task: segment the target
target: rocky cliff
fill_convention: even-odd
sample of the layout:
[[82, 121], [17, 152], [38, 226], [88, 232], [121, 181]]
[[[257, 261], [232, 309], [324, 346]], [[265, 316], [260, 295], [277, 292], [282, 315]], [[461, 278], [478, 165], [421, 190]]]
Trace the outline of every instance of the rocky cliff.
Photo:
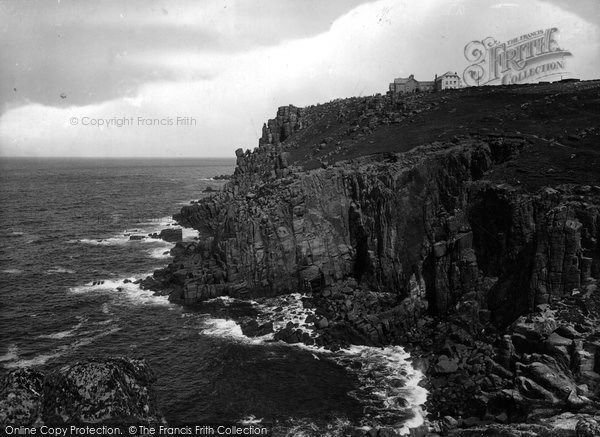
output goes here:
[[[593, 82], [465, 90], [412, 96], [400, 100], [386, 96], [348, 99], [302, 109], [291, 106], [279, 108], [276, 118], [265, 124], [258, 147], [253, 151], [238, 149], [236, 172], [221, 192], [184, 207], [175, 217], [181, 224], [199, 230], [199, 241], [179, 244], [173, 249], [174, 261], [145, 284], [169, 290], [171, 299], [192, 305], [221, 295], [248, 298], [304, 291], [328, 323], [319, 323], [321, 345], [339, 347], [349, 343], [380, 344], [399, 343], [411, 348], [430, 378], [432, 414], [472, 417], [447, 427], [480, 425], [482, 420], [497, 422], [521, 421], [566, 410], [595, 412], [600, 393], [597, 286], [600, 270], [600, 160], [597, 104], [600, 84]], [[468, 390], [463, 386], [466, 380], [474, 381]]]

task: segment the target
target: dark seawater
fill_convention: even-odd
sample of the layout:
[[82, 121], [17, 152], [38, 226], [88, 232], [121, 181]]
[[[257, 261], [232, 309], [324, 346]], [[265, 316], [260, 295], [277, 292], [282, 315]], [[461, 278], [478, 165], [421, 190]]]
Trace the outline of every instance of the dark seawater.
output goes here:
[[[333, 354], [312, 348], [269, 342], [269, 338], [247, 339], [232, 316], [270, 317], [270, 311], [281, 304], [285, 308], [280, 325], [296, 320], [301, 326], [308, 310], [302, 308], [299, 295], [256, 302], [242, 302], [225, 298], [214, 301], [215, 310], [199, 311], [185, 309], [123, 280], [142, 278], [168, 263], [170, 244], [155, 239], [130, 240], [129, 235], [143, 235], [176, 225], [170, 218], [182, 205], [204, 196], [202, 189], [223, 184], [209, 178], [234, 171], [235, 161], [227, 159], [0, 159], [0, 374], [17, 367], [35, 366], [46, 370], [85, 358], [124, 355], [146, 358], [157, 375], [160, 406], [169, 423], [253, 419], [279, 423], [289, 435], [332, 434], [346, 423], [391, 425], [398, 429], [421, 421], [419, 405], [424, 401], [424, 391], [416, 386], [420, 374], [411, 368], [401, 347], [380, 349], [359, 347]], [[194, 230], [184, 230], [185, 239], [195, 238]]]

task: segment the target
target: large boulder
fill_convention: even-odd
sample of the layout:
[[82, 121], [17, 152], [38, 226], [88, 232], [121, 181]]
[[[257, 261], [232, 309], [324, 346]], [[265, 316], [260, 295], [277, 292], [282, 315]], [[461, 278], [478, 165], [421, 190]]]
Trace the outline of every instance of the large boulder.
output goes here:
[[182, 241], [183, 236], [182, 229], [180, 228], [171, 228], [169, 229], [164, 229], [159, 233], [158, 237], [163, 240], [169, 242], [177, 242]]
[[437, 363], [434, 368], [435, 373], [440, 374], [447, 374], [456, 372], [458, 369], [458, 359], [454, 358], [450, 358], [442, 354], [439, 358]]
[[155, 377], [144, 360], [119, 357], [106, 359], [94, 359], [65, 366], [44, 376], [41, 372], [29, 369], [19, 369], [9, 372], [0, 383], [0, 425], [20, 426], [44, 423], [48, 424], [77, 423], [111, 424], [134, 423], [156, 424], [165, 422], [158, 409], [155, 394], [152, 388]]
[[150, 387], [155, 381], [155, 376], [144, 360], [121, 358], [112, 358], [105, 360], [91, 360], [66, 366], [48, 375], [44, 382], [42, 406], [44, 420], [53, 423], [122, 423], [127, 422], [158, 423], [161, 419], [156, 406], [155, 394]]
[[258, 337], [273, 333], [273, 323], [272, 321], [260, 324], [255, 320], [253, 319], [249, 321], [241, 324], [241, 329], [243, 334], [248, 337]]
[[523, 366], [519, 369], [531, 379], [554, 394], [558, 399], [565, 400], [568, 398], [571, 393], [576, 391], [575, 383], [573, 381], [571, 375], [567, 375], [556, 366], [552, 366], [539, 362], [534, 362], [526, 366]]

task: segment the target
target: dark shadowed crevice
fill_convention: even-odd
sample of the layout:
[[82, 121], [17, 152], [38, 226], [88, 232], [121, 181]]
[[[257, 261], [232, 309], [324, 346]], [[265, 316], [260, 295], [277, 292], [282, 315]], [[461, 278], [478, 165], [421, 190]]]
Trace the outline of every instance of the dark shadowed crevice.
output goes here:
[[356, 255], [354, 261], [353, 276], [359, 283], [363, 277], [372, 270], [370, 263], [370, 259], [368, 251], [368, 237], [361, 221], [361, 213], [354, 208], [356, 207], [351, 207], [348, 215], [350, 235], [351, 242], [355, 250]]

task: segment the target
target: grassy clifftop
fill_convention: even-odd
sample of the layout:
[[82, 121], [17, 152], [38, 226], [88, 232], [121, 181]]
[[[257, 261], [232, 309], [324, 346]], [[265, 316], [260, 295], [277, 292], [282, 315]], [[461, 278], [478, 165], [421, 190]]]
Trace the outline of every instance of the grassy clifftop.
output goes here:
[[[269, 122], [267, 129], [273, 143], [281, 142], [282, 148], [289, 153], [289, 163], [309, 169], [363, 156], [403, 152], [418, 146], [452, 140], [457, 141], [466, 136], [495, 134], [504, 138], [516, 137], [529, 139], [532, 145], [515, 161], [493, 172], [492, 179], [520, 185], [529, 190], [534, 190], [542, 186], [563, 183], [592, 184], [600, 179], [600, 81], [472, 88], [417, 94], [395, 98], [387, 96], [354, 97], [299, 109], [280, 108], [278, 116]], [[261, 142], [269, 142], [266, 137]]]

